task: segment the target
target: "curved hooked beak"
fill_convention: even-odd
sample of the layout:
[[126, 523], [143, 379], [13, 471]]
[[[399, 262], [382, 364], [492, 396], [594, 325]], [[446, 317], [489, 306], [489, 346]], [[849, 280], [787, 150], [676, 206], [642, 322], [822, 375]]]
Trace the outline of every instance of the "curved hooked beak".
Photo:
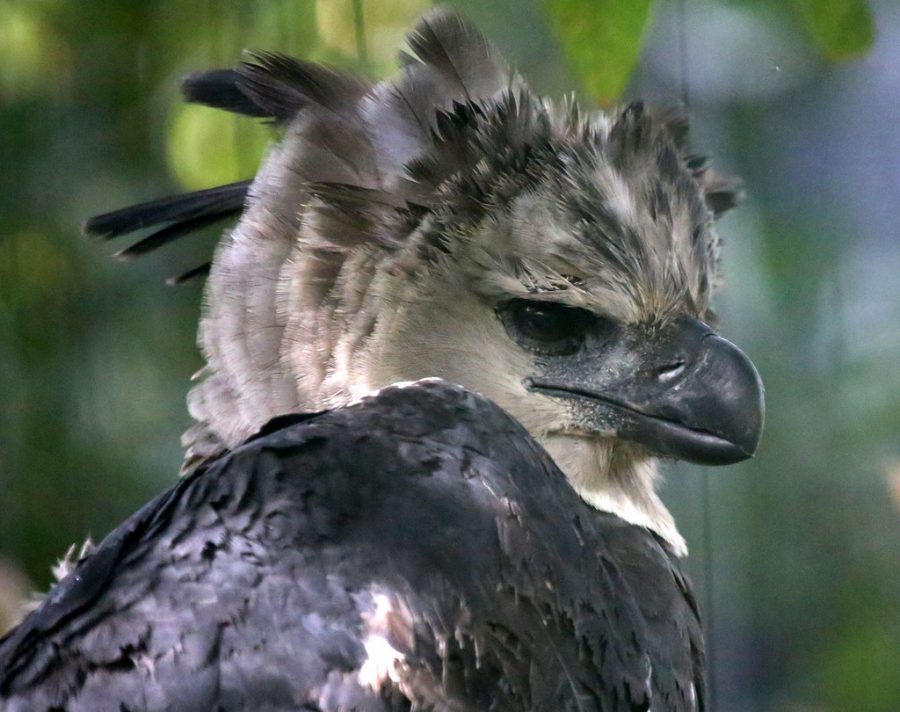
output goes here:
[[595, 432], [614, 432], [618, 437], [636, 442], [661, 455], [709, 465], [731, 464], [753, 456], [761, 437], [764, 417], [764, 389], [759, 375], [749, 358], [736, 346], [715, 334], [707, 324], [684, 316], [669, 326], [654, 331], [652, 327], [628, 326], [588, 339], [579, 354], [544, 364], [544, 372], [525, 381], [527, 389], [571, 401], [579, 429]]

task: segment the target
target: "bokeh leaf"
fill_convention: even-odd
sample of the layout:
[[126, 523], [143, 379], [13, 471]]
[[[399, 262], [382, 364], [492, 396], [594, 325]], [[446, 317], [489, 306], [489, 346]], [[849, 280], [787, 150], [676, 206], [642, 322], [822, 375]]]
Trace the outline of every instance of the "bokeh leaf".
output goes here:
[[867, 0], [795, 0], [795, 5], [809, 32], [822, 53], [828, 58], [834, 60], [842, 60], [858, 57], [866, 53], [871, 47], [875, 37], [874, 20]]
[[181, 103], [173, 107], [171, 124], [167, 136], [167, 151], [169, 165], [180, 185], [187, 190], [196, 190], [247, 178], [253, 176], [273, 134], [271, 128], [263, 123], [206, 107]]
[[325, 47], [348, 57], [354, 57], [361, 65], [378, 74], [391, 74], [396, 66], [395, 58], [409, 28], [430, 5], [429, 0], [370, 0], [363, 2], [356, 0], [318, 0], [315, 6], [318, 37]]
[[644, 30], [651, 18], [652, 1], [646, 0], [544, 0], [544, 5], [569, 61], [588, 94], [602, 105], [611, 104], [622, 94], [639, 56]]

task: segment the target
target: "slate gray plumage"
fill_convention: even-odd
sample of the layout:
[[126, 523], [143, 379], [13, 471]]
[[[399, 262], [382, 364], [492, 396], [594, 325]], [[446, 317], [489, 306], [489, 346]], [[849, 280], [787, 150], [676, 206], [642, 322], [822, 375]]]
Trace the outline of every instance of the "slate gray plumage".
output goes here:
[[[7, 712], [53, 709], [89, 712], [129, 710], [504, 710], [685, 710], [703, 707], [703, 647], [696, 607], [677, 560], [661, 538], [581, 502], [546, 454], [515, 421], [484, 398], [436, 380], [404, 388], [389, 388], [362, 403], [322, 414], [276, 421], [269, 431], [179, 482], [119, 527], [50, 594], [45, 604], [0, 644], [0, 692]], [[382, 638], [402, 661], [396, 671], [370, 671], [385, 681], [376, 692], [360, 681], [365, 660], [378, 652], [364, 645], [371, 637]]]

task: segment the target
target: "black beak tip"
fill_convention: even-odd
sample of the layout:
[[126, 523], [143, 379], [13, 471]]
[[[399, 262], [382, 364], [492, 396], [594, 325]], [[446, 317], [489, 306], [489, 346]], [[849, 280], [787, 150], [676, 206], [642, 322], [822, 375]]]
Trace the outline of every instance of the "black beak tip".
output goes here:
[[751, 458], [756, 452], [762, 436], [765, 414], [764, 388], [760, 375], [751, 361], [740, 349], [721, 337], [710, 335], [707, 346], [715, 357], [704, 375], [705, 386], [708, 394], [715, 394], [714, 402], [700, 396], [695, 402], [699, 411], [691, 414], [698, 421], [703, 423], [710, 436], [698, 438], [699, 450], [695, 461], [703, 464], [718, 465], [732, 464]]
[[765, 419], [765, 389], [759, 373], [747, 355], [733, 344], [721, 339], [732, 350], [730, 359], [726, 358], [725, 388], [724, 401], [728, 415], [725, 419], [734, 446], [743, 455], [740, 459], [746, 459], [754, 455], [760, 443]]
[[743, 351], [725, 339], [708, 332], [699, 339], [689, 368], [674, 387], [653, 392], [628, 419], [622, 431], [626, 437], [648, 445], [662, 455], [700, 464], [717, 466], [733, 464], [751, 458], [757, 450], [762, 434], [764, 418], [764, 388], [758, 371]]

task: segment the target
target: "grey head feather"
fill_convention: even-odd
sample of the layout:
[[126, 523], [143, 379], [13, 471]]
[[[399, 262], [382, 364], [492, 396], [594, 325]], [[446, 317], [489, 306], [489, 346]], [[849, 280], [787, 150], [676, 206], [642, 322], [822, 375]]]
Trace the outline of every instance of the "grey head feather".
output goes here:
[[[613, 113], [583, 112], [571, 98], [559, 106], [532, 93], [478, 32], [445, 9], [427, 13], [411, 31], [397, 78], [373, 85], [347, 73], [272, 54], [255, 54], [233, 74], [221, 74], [194, 94], [206, 103], [267, 116], [284, 125], [284, 139], [272, 149], [252, 185], [240, 223], [222, 239], [212, 262], [199, 338], [207, 363], [188, 399], [196, 424], [185, 436], [189, 464], [242, 441], [274, 415], [344, 404], [368, 383], [352, 381], [383, 311], [392, 309], [390, 280], [423, 281], [436, 271], [457, 271], [469, 289], [491, 298], [530, 295], [613, 310], [631, 320], [664, 320], [682, 309], [703, 316], [717, 279], [718, 241], [711, 222], [736, 201], [736, 188], [687, 151], [687, 118], [681, 109], [655, 110], [636, 105]], [[507, 226], [532, 214], [529, 230], [515, 231]]]
[[406, 40], [421, 64], [407, 62], [406, 67], [428, 72], [435, 84], [444, 84], [443, 94], [449, 98], [463, 99], [467, 101], [475, 101], [495, 93], [507, 80], [507, 72], [498, 61], [494, 50], [481, 34], [452, 13], [439, 9], [422, 17]]
[[237, 83], [241, 91], [268, 116], [282, 123], [290, 122], [304, 107], [314, 106], [321, 110], [329, 110], [341, 115], [353, 115], [359, 98], [370, 89], [369, 83], [351, 73], [289, 57], [278, 53], [260, 52], [248, 52], [248, 60], [243, 63], [238, 72]]

